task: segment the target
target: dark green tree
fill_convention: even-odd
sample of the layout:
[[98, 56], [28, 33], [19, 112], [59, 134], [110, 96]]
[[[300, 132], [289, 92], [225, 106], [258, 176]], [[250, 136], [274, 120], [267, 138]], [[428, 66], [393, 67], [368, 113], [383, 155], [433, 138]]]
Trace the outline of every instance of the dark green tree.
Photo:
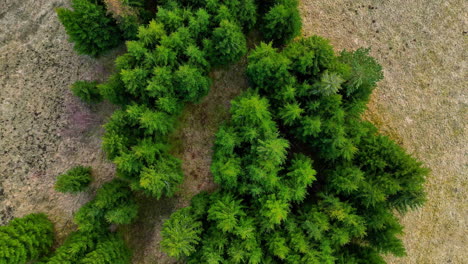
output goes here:
[[70, 38], [70, 41], [75, 44], [74, 49], [80, 54], [84, 54], [96, 57], [108, 50], [118, 45], [121, 41], [120, 32], [114, 20], [106, 14], [106, 10], [101, 4], [88, 0], [72, 0], [72, 6], [73, 10], [62, 8], [57, 9], [58, 18], [64, 26]]

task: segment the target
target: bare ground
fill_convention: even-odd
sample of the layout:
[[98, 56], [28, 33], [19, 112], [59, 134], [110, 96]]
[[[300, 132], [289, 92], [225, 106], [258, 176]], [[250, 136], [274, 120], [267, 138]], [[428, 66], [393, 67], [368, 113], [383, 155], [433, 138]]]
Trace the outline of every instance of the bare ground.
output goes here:
[[[402, 218], [407, 234], [403, 237], [408, 250], [408, 257], [401, 259], [388, 258], [390, 263], [465, 263], [468, 257], [463, 249], [467, 241], [467, 192], [466, 188], [467, 164], [466, 58], [464, 53], [467, 49], [467, 2], [460, 0], [439, 1], [435, 0], [387, 0], [360, 1], [303, 0], [301, 6], [304, 23], [304, 35], [318, 34], [329, 38], [338, 50], [371, 46], [373, 54], [385, 68], [385, 77], [374, 95], [366, 117], [433, 169], [427, 183], [428, 201], [425, 207]], [[113, 109], [110, 105], [102, 104], [92, 107], [80, 103], [69, 91], [69, 85], [79, 79], [104, 80], [110, 70], [114, 54], [95, 60], [75, 54], [53, 10], [59, 6], [67, 6], [67, 0], [1, 0], [0, 8], [0, 224], [33, 211], [47, 212], [56, 225], [60, 241], [73, 227], [71, 220], [73, 212], [89, 199], [97, 186], [113, 176], [113, 166], [105, 159], [100, 146], [101, 126]], [[175, 209], [186, 205], [191, 196], [202, 190], [209, 190], [214, 187], [209, 170], [214, 133], [227, 114], [228, 101], [246, 87], [244, 75], [245, 60], [235, 66], [213, 72], [214, 81], [211, 93], [198, 105], [189, 106], [180, 121], [180, 128], [173, 139], [178, 147], [173, 153], [183, 159], [186, 178], [182, 189], [175, 198], [157, 201], [140, 197], [141, 216], [136, 224], [122, 228], [132, 248], [137, 248], [133, 263], [175, 263], [160, 251], [159, 245], [161, 224]], [[56, 193], [52, 188], [56, 175], [77, 164], [93, 166], [96, 180], [90, 192], [75, 196]]]
[[[69, 88], [70, 84], [79, 79], [93, 80], [105, 78], [115, 55], [111, 54], [104, 58], [97, 60], [75, 54], [63, 28], [58, 21], [53, 8], [66, 5], [67, 0], [37, 0], [19, 1], [1, 0], [0, 5], [0, 224], [32, 212], [46, 212], [55, 224], [59, 241], [74, 227], [71, 221], [72, 213], [88, 200], [95, 187], [112, 177], [114, 169], [106, 160], [100, 148], [101, 125], [106, 116], [112, 111], [112, 106], [105, 104], [100, 104], [91, 108], [81, 102], [70, 93]], [[92, 166], [95, 180], [90, 192], [73, 196], [58, 193], [53, 190], [53, 184], [57, 175], [78, 164]]]
[[383, 65], [385, 78], [374, 93], [366, 118], [377, 124], [383, 132], [396, 140], [410, 152], [423, 161], [432, 171], [427, 180], [426, 188], [428, 195], [428, 201], [424, 207], [401, 218], [406, 228], [406, 234], [403, 238], [408, 254], [405, 258], [387, 258], [390, 263], [426, 264], [467, 263], [468, 212], [467, 167], [468, 142], [467, 121], [467, 91], [468, 83], [466, 53], [468, 47], [467, 36], [468, 27], [467, 22], [468, 1], [459, 0], [416, 0], [412, 1], [398, 0], [348, 0], [344, 1], [326, 0], [302, 0], [301, 9], [304, 25], [303, 34], [307, 36], [315, 34], [329, 38], [337, 50], [371, 47], [373, 56]]

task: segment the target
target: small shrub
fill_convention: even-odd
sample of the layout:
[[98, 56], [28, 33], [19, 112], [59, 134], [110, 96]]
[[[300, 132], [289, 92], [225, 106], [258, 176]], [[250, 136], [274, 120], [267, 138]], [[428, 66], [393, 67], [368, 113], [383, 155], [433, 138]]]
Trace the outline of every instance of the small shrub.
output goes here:
[[65, 193], [75, 193], [80, 192], [84, 190], [88, 187], [92, 180], [91, 175], [91, 167], [78, 166], [69, 170], [64, 174], [58, 176], [54, 187], [57, 191]]
[[97, 87], [98, 83], [95, 81], [89, 82], [91, 81], [77, 81], [72, 85], [71, 89], [72, 93], [83, 101], [87, 103], [98, 103], [102, 101], [103, 99], [101, 94], [98, 88]]

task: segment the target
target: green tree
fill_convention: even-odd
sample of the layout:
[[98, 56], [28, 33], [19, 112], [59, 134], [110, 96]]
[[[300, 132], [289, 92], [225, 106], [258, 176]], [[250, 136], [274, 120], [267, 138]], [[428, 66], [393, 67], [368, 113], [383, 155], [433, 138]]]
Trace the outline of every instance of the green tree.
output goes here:
[[53, 229], [53, 225], [45, 214], [30, 214], [20, 218], [14, 218], [7, 226], [0, 226], [0, 263], [5, 264], [25, 264], [37, 259], [50, 251], [54, 238]]
[[227, 20], [221, 20], [219, 27], [215, 28], [213, 32], [212, 40], [212, 44], [208, 52], [210, 56], [210, 60], [213, 64], [218, 65], [224, 65], [238, 60], [247, 52], [247, 48], [246, 39], [239, 26], [238, 25]]
[[171, 217], [171, 218], [164, 223], [162, 232], [163, 240], [161, 244], [164, 249], [170, 256], [178, 258], [189, 255], [195, 252], [195, 246], [200, 242], [201, 228], [201, 222], [196, 220], [193, 216], [191, 207], [187, 207], [177, 211]]
[[80, 192], [84, 190], [88, 187], [92, 180], [91, 173], [91, 167], [77, 166], [58, 176], [54, 187], [56, 191], [62, 192], [66, 192], [75, 193]]
[[131, 254], [130, 250], [126, 246], [125, 242], [121, 236], [114, 234], [104, 236], [99, 239], [94, 250], [86, 254], [83, 258], [79, 260], [78, 264], [127, 264], [131, 263]]
[[299, 35], [302, 26], [301, 19], [298, 8], [298, 4], [297, 0], [281, 0], [277, 1], [273, 1], [274, 5], [270, 8], [264, 16], [261, 27], [261, 31], [264, 38], [267, 42], [272, 41], [277, 45], [282, 45], [287, 43], [295, 37]]
[[73, 11], [68, 9], [60, 8], [57, 9], [58, 18], [64, 26], [70, 38], [70, 41], [75, 43], [74, 49], [80, 54], [86, 54], [95, 57], [112, 48], [117, 46], [121, 40], [119, 30], [114, 20], [107, 15], [104, 6], [95, 3], [88, 0], [72, 0], [72, 5]]

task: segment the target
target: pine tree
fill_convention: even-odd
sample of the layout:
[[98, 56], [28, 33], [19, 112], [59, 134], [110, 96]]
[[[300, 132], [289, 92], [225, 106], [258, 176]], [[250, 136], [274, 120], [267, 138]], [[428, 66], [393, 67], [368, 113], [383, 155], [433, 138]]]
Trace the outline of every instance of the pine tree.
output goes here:
[[169, 220], [164, 223], [162, 234], [164, 240], [160, 243], [164, 249], [170, 256], [178, 258], [189, 255], [195, 251], [195, 246], [200, 242], [201, 226], [201, 222], [192, 216], [192, 207], [186, 207], [173, 214]]
[[213, 33], [212, 42], [213, 43], [208, 52], [210, 55], [210, 60], [213, 64], [218, 65], [223, 65], [237, 61], [247, 52], [246, 39], [239, 26], [227, 20], [222, 20], [218, 28], [214, 29]]
[[301, 19], [298, 8], [298, 4], [297, 0], [281, 0], [277, 1], [272, 1], [274, 4], [268, 11], [264, 16], [262, 21], [261, 30], [264, 38], [267, 42], [272, 41], [277, 45], [281, 45], [285, 44], [295, 37], [299, 35], [302, 26]]
[[72, 5], [73, 11], [68, 9], [58, 8], [57, 12], [59, 19], [64, 26], [70, 38], [70, 41], [75, 43], [74, 49], [80, 54], [86, 54], [95, 57], [99, 56], [104, 52], [116, 46], [120, 43], [120, 33], [117, 26], [110, 16], [108, 16], [103, 6], [92, 2], [88, 0], [72, 0]]
[[45, 214], [30, 214], [20, 218], [14, 218], [7, 226], [0, 226], [0, 263], [5, 264], [24, 264], [37, 259], [45, 254], [49, 252], [54, 240], [53, 225]]
[[86, 254], [83, 258], [79, 260], [78, 264], [127, 264], [131, 263], [131, 252], [127, 247], [122, 237], [118, 235], [113, 234], [109, 235], [106, 235], [99, 239], [94, 250]]

